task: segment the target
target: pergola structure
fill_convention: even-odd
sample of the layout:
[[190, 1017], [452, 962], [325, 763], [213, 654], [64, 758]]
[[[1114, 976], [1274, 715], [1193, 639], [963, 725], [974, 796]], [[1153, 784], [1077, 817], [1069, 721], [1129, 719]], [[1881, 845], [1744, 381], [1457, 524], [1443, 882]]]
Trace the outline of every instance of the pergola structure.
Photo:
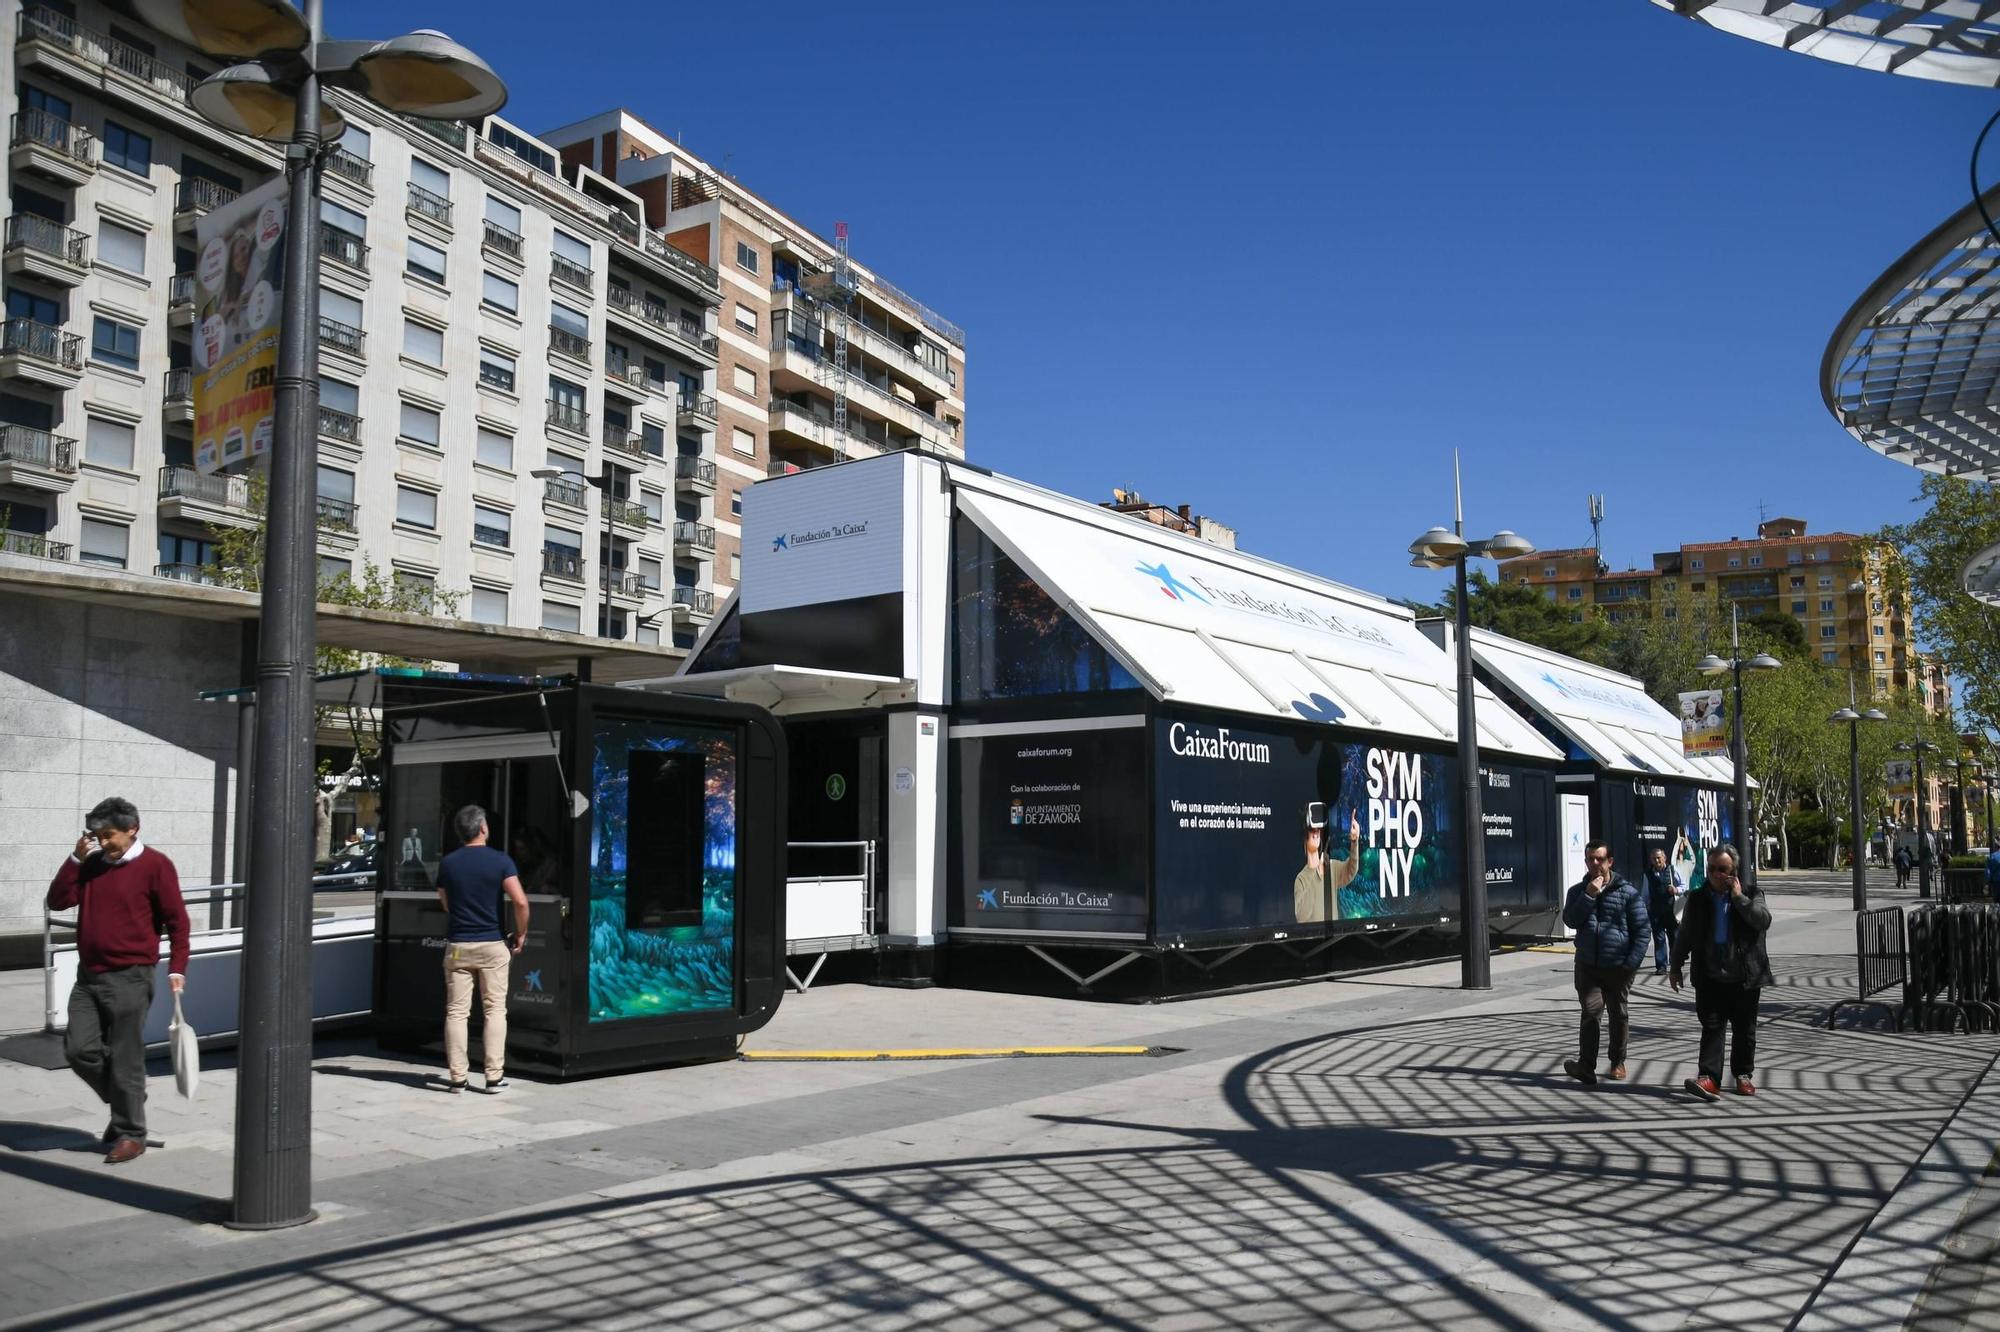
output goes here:
[[1968, 594], [1987, 606], [2000, 607], [2000, 544], [1996, 544], [1982, 551], [1968, 562], [1962, 574], [1963, 584]]
[[1652, 0], [1656, 5], [1721, 31], [1842, 65], [1987, 88], [2000, 87], [2000, 5], [1970, 0], [1722, 0]]

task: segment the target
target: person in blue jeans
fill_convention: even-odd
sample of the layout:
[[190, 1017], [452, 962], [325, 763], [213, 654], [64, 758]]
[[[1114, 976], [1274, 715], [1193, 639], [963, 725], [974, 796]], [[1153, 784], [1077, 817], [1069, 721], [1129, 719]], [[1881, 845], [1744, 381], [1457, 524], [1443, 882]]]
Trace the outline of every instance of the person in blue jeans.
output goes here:
[[2000, 904], [2000, 844], [1990, 849], [1985, 866], [1985, 880], [1989, 895], [1996, 904]]
[[1648, 915], [1656, 966], [1655, 977], [1667, 974], [1670, 950], [1675, 928], [1675, 907], [1679, 886], [1664, 849], [1657, 848], [1650, 853], [1649, 863], [1645, 871]]

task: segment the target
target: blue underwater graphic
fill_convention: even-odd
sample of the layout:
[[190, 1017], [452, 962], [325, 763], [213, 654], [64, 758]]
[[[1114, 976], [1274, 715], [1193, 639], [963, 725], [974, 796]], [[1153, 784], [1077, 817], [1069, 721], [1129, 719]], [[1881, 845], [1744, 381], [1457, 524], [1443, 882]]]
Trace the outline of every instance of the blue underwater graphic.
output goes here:
[[[738, 887], [735, 853], [737, 764], [733, 737], [726, 732], [694, 727], [663, 728], [658, 723], [604, 719], [593, 737], [589, 941], [589, 1018], [594, 1022], [727, 1010], [733, 1006], [735, 987], [735, 910]], [[670, 812], [631, 803], [629, 786], [636, 753], [702, 756], [698, 919], [635, 928], [628, 913], [627, 878], [630, 835]]]

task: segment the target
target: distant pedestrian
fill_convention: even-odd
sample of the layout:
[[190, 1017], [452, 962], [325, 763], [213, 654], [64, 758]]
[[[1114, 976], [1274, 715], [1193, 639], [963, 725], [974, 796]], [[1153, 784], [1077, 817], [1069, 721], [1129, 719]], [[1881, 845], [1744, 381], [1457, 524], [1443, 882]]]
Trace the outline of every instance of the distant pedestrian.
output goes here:
[[1914, 862], [1912, 854], [1907, 844], [1898, 844], [1894, 853], [1893, 862], [1896, 874], [1896, 885], [1899, 890], [1907, 889], [1909, 878]]
[[173, 862], [141, 842], [139, 812], [130, 801], [114, 797], [98, 803], [85, 818], [85, 830], [48, 890], [47, 906], [54, 911], [78, 906], [77, 936], [79, 969], [69, 999], [65, 1054], [70, 1067], [110, 1109], [110, 1120], [102, 1136], [108, 1164], [128, 1163], [146, 1150], [146, 1061], [144, 1026], [152, 1001], [162, 931], [170, 938], [169, 983], [175, 994], [183, 991], [189, 955], [189, 923]]
[[[511, 955], [521, 951], [527, 938], [529, 904], [513, 859], [487, 844], [489, 829], [485, 810], [470, 804], [454, 815], [453, 827], [463, 845], [443, 857], [439, 865], [437, 895], [448, 917], [444, 963], [446, 990], [445, 1042], [449, 1092], [460, 1093], [467, 1086], [469, 1013], [475, 979], [480, 987], [484, 1017], [482, 1041], [485, 1092], [494, 1093], [504, 1088], [508, 977]], [[510, 949], [501, 927], [501, 898], [512, 901], [516, 934]]]
[[1990, 849], [1985, 866], [1985, 881], [1989, 896], [1996, 904], [2000, 904], [2000, 844]]
[[1705, 890], [1688, 899], [1675, 941], [1670, 982], [1676, 992], [1682, 987], [1684, 966], [1691, 968], [1701, 1035], [1697, 1076], [1684, 1081], [1685, 1089], [1709, 1102], [1719, 1099], [1726, 1025], [1730, 1030], [1730, 1072], [1737, 1094], [1753, 1097], [1757, 1023], [1761, 986], [1773, 983], [1764, 940], [1772, 919], [1760, 889], [1739, 879], [1735, 849], [1725, 843], [1710, 852]]
[[1665, 976], [1668, 970], [1669, 952], [1675, 929], [1675, 914], [1682, 886], [1662, 847], [1650, 852], [1650, 861], [1645, 873], [1647, 893], [1647, 913], [1656, 965], [1655, 976]]
[[1622, 1081], [1627, 1075], [1625, 1061], [1629, 1032], [1629, 994], [1634, 978], [1645, 957], [1650, 928], [1644, 891], [1615, 872], [1610, 847], [1599, 839], [1586, 844], [1587, 877], [1569, 889], [1562, 915], [1564, 924], [1575, 931], [1575, 983], [1581, 1007], [1578, 1058], [1564, 1062], [1565, 1072], [1586, 1085], [1595, 1084], [1601, 1017], [1609, 1016], [1609, 1078]]

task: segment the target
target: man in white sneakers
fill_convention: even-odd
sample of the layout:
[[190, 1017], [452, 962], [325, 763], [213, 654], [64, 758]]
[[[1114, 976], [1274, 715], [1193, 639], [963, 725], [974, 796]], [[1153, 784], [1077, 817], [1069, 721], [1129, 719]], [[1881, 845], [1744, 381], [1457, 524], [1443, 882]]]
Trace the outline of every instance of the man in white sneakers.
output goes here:
[[[513, 859], [487, 844], [489, 832], [485, 810], [470, 804], [454, 815], [454, 830], [463, 844], [440, 861], [437, 892], [448, 918], [444, 964], [447, 994], [445, 1037], [449, 1092], [462, 1092], [467, 1083], [469, 1013], [475, 979], [482, 992], [484, 1023], [482, 1039], [486, 1092], [504, 1089], [508, 978], [511, 956], [521, 951], [527, 939], [529, 904]], [[503, 895], [514, 905], [515, 936], [510, 948], [501, 928], [501, 900]]]

